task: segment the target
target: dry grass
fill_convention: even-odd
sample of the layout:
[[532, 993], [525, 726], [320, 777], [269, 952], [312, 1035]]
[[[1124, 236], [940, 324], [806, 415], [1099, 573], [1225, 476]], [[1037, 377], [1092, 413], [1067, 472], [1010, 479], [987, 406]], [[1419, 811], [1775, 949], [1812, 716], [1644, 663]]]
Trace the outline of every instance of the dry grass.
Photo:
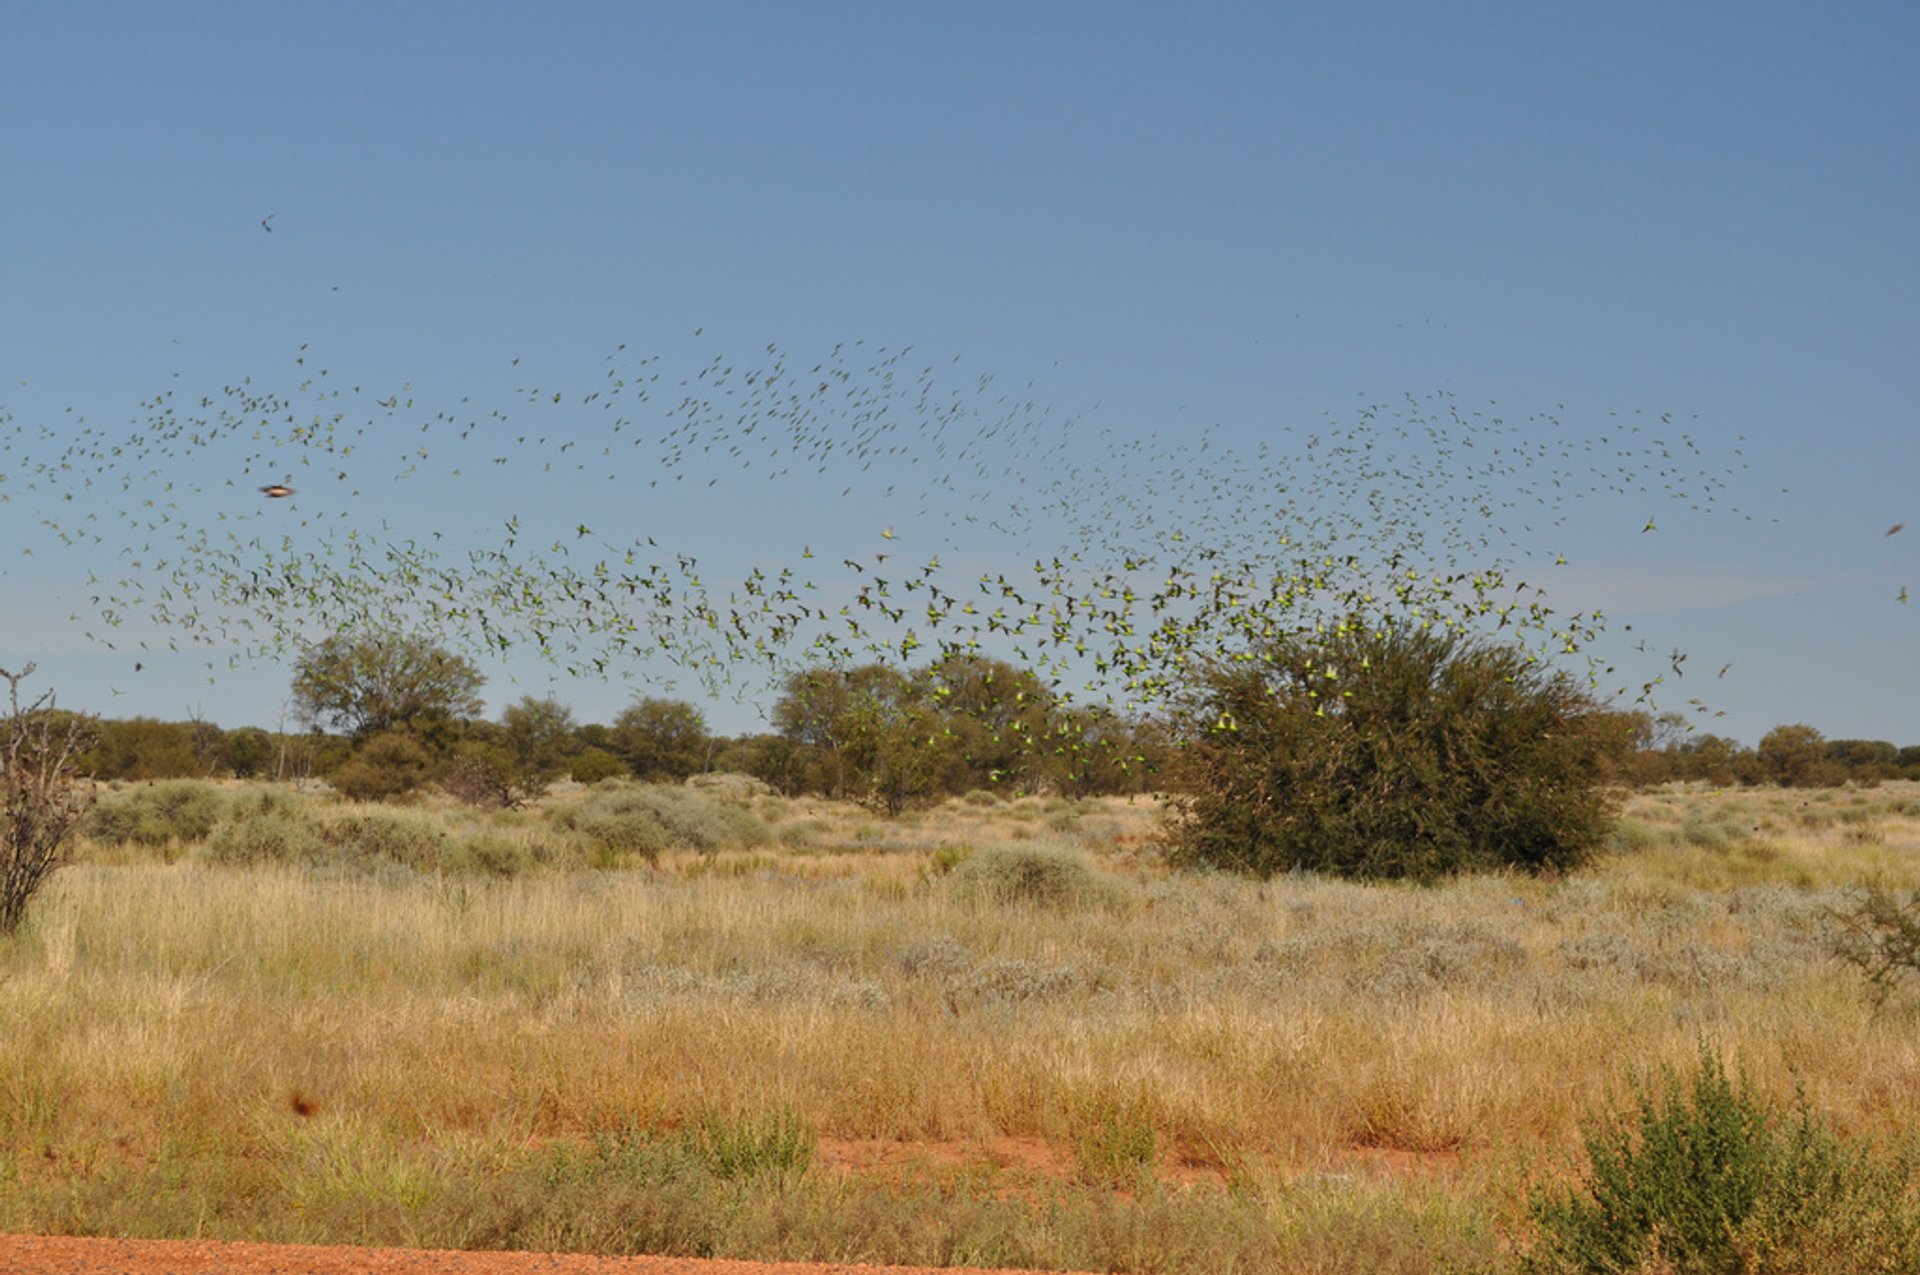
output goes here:
[[[1842, 1132], [1905, 1137], [1920, 1072], [1920, 1010], [1910, 997], [1875, 1013], [1859, 977], [1827, 956], [1825, 911], [1854, 880], [1920, 885], [1920, 785], [1859, 793], [1664, 791], [1629, 803], [1616, 856], [1567, 881], [1478, 877], [1431, 889], [1168, 875], [1151, 852], [1152, 803], [955, 800], [905, 826], [818, 801], [753, 805], [776, 841], [720, 852], [665, 851], [651, 868], [444, 874], [208, 864], [191, 846], [176, 863], [112, 854], [61, 872], [21, 933], [0, 954], [0, 1228], [424, 1243], [705, 1244], [752, 1255], [1002, 1261], [1134, 1269], [1433, 1269], [1511, 1264], [1526, 1183], [1564, 1172], [1582, 1117], [1661, 1064], [1684, 1068], [1706, 1040], [1769, 1094], [1802, 1092]], [[690, 1128], [759, 1128], [774, 1112], [829, 1148], [892, 1142], [930, 1149], [925, 1173], [808, 1171], [747, 1182], [675, 1156]], [[1091, 900], [1002, 901], [951, 870], [971, 849], [1038, 844], [1059, 861], [1081, 856], [1103, 886]], [[517, 839], [550, 835], [538, 813], [468, 830]], [[1000, 1164], [989, 1151], [1014, 1139], [1048, 1150], [1044, 1167]], [[652, 1230], [593, 1220], [616, 1199], [660, 1223]], [[407, 819], [472, 820], [430, 807]]]

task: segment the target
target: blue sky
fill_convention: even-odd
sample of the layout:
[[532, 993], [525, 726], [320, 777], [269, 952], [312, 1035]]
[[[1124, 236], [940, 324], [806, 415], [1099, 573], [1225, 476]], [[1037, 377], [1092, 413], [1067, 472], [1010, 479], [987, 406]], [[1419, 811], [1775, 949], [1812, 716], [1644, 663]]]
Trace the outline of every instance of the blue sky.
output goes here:
[[[51, 489], [27, 490], [31, 462], [87, 423], [136, 432], [157, 392], [195, 401], [241, 379], [290, 388], [316, 365], [364, 391], [358, 418], [394, 468], [417, 426], [378, 398], [528, 414], [532, 390], [593, 385], [611, 356], [685, 380], [716, 357], [747, 366], [771, 345], [811, 364], [840, 341], [913, 351], [951, 384], [1008, 387], [1048, 408], [1036, 431], [1236, 451], [1354, 422], [1363, 405], [1440, 397], [1524, 431], [1544, 412], [1566, 438], [1688, 432], [1714, 467], [1736, 467], [1711, 513], [1643, 491], [1595, 494], [1552, 542], [1568, 565], [1538, 571], [1557, 606], [1606, 608], [1624, 661], [1630, 640], [1688, 652], [1687, 676], [1660, 694], [1725, 712], [1700, 725], [1751, 741], [1774, 723], [1808, 721], [1833, 736], [1920, 742], [1919, 610], [1895, 597], [1920, 581], [1914, 493], [1920, 394], [1919, 15], [1905, 5], [1319, 6], [966, 5], [106, 5], [8, 6], [0, 17], [0, 403], [17, 442], [0, 460], [0, 667], [34, 661], [66, 705], [107, 713], [273, 725], [286, 699], [286, 664], [168, 644], [156, 625], [124, 627], [111, 651], [88, 637], [86, 572], [113, 569], [113, 545], [66, 548], [45, 531]], [[990, 566], [1005, 543], [913, 529], [930, 463], [764, 484], [696, 457], [662, 490], [636, 450], [568, 482], [540, 477], [563, 440], [597, 440], [602, 419], [561, 409], [503, 467], [440, 431], [421, 474], [376, 488], [332, 513], [478, 537], [507, 517], [660, 536], [731, 566], [791, 562], [797, 543], [863, 556], [896, 524], [901, 545]], [[692, 693], [665, 667], [577, 680], [519, 653], [483, 660], [493, 705], [552, 691], [586, 720], [607, 720], [638, 693]], [[212, 450], [176, 464], [190, 519], [281, 517], [207, 474], [238, 459]], [[1130, 508], [1151, 507], [1160, 477], [1076, 445], [1101, 483], [1130, 483]], [[1005, 464], [1031, 485], [1052, 462], [1008, 451]], [[712, 704], [717, 726], [752, 728], [750, 705]], [[299, 497], [318, 518], [326, 481]]]

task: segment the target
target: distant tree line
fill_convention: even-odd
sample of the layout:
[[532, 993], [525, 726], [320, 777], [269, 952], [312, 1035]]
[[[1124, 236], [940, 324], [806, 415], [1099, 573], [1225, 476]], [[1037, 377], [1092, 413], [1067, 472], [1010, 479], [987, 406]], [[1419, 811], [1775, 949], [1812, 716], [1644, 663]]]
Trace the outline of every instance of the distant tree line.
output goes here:
[[[1084, 796], [1182, 789], [1196, 782], [1191, 767], [1176, 766], [1182, 727], [1065, 703], [1032, 671], [985, 656], [950, 657], [910, 671], [881, 665], [800, 670], [787, 677], [770, 712], [770, 730], [737, 736], [714, 734], [693, 705], [665, 697], [639, 697], [607, 724], [577, 722], [571, 709], [552, 698], [525, 696], [491, 721], [480, 716], [483, 678], [471, 662], [415, 636], [387, 633], [318, 642], [296, 663], [292, 703], [306, 730], [224, 729], [203, 720], [105, 719], [94, 724], [94, 745], [77, 759], [82, 771], [102, 780], [228, 777], [278, 779], [322, 778], [350, 797], [381, 800], [435, 784], [478, 804], [518, 805], [564, 777], [587, 783], [617, 776], [672, 783], [715, 770], [749, 774], [787, 795], [816, 794], [863, 803], [888, 814], [978, 788]], [[1833, 786], [1920, 777], [1920, 745], [1828, 738], [1807, 724], [1778, 725], [1751, 748], [1719, 735], [1689, 732], [1680, 715], [1611, 711], [1594, 716], [1601, 781], [1630, 788], [1686, 780], [1721, 785]]]
[[1720, 786], [1836, 787], [1849, 783], [1866, 786], [1893, 779], [1920, 779], [1920, 743], [1901, 746], [1885, 740], [1830, 739], [1807, 723], [1782, 724], [1768, 731], [1753, 748], [1717, 734], [1688, 732], [1684, 718], [1677, 714], [1654, 715], [1644, 712], [1617, 712], [1608, 715], [1607, 728], [1612, 737], [1603, 762], [1607, 779], [1634, 788], [1672, 782], [1700, 782]]
[[292, 688], [294, 712], [308, 728], [293, 732], [141, 718], [101, 721], [79, 767], [102, 781], [187, 777], [322, 778], [348, 796], [369, 800], [395, 797], [432, 784], [479, 804], [518, 805], [565, 776], [585, 783], [619, 775], [672, 783], [714, 770], [754, 775], [785, 795], [818, 794], [854, 801], [888, 812], [980, 788], [1087, 795], [1136, 792], [1151, 787], [1169, 748], [1164, 730], [1093, 709], [1064, 704], [1032, 673], [984, 656], [950, 659], [908, 672], [881, 666], [797, 671], [786, 680], [770, 714], [772, 730], [734, 737], [713, 733], [696, 707], [667, 697], [639, 697], [608, 724], [577, 722], [571, 709], [550, 697], [524, 696], [491, 721], [480, 716], [483, 677], [470, 661], [414, 636], [386, 633], [360, 638], [334, 637], [309, 648], [296, 665]]

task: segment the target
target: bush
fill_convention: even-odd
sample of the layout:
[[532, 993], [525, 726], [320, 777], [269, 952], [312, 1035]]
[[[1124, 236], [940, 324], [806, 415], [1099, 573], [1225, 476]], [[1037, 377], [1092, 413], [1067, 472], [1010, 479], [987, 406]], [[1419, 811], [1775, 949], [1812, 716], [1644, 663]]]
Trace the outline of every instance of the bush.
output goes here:
[[569, 777], [576, 782], [590, 785], [606, 779], [629, 774], [631, 769], [624, 761], [606, 749], [588, 745], [575, 755], [570, 766]]
[[1876, 882], [1859, 887], [1848, 905], [1831, 910], [1828, 918], [1836, 925], [1830, 944], [1835, 956], [1860, 970], [1868, 980], [1876, 1007], [1883, 1004], [1905, 977], [1920, 974], [1920, 890], [1899, 894]]
[[1262, 876], [1302, 869], [1360, 878], [1434, 879], [1454, 873], [1509, 868], [1562, 871], [1583, 865], [1600, 849], [1609, 829], [1614, 800], [1600, 782], [1602, 710], [1571, 678], [1542, 665], [1521, 648], [1430, 629], [1369, 628], [1347, 623], [1328, 633], [1277, 639], [1253, 656], [1205, 677], [1185, 715], [1190, 724], [1184, 758], [1186, 789], [1172, 833], [1172, 858], [1185, 865], [1230, 868]]
[[1626, 1272], [1639, 1270], [1708, 1275], [1758, 1270], [1825, 1271], [1911, 1270], [1920, 1258], [1920, 1208], [1908, 1190], [1914, 1174], [1907, 1160], [1844, 1144], [1801, 1107], [1784, 1120], [1744, 1084], [1731, 1082], [1719, 1060], [1703, 1047], [1697, 1069], [1686, 1084], [1666, 1070], [1659, 1093], [1636, 1092], [1634, 1110], [1589, 1125], [1584, 1139], [1590, 1166], [1581, 1189], [1535, 1199], [1530, 1210], [1542, 1233], [1528, 1264], [1540, 1272]]
[[385, 801], [411, 793], [426, 783], [431, 777], [433, 762], [429, 752], [416, 738], [404, 731], [394, 730], [375, 735], [357, 749], [351, 758], [328, 776], [329, 785], [343, 796], [355, 801]]
[[226, 811], [225, 795], [206, 784], [192, 781], [176, 781], [138, 788], [102, 801], [95, 806], [84, 825], [84, 835], [105, 844], [134, 844], [150, 847], [163, 846], [173, 841], [192, 842], [206, 838]]
[[764, 822], [744, 807], [685, 788], [647, 785], [621, 785], [596, 789], [586, 801], [556, 809], [551, 817], [556, 827], [575, 832], [609, 859], [638, 858], [651, 862], [665, 851], [675, 849], [710, 851], [732, 846], [760, 846], [773, 838]]
[[1101, 907], [1118, 910], [1124, 907], [1129, 896], [1122, 882], [1093, 868], [1081, 854], [1064, 847], [1037, 845], [988, 845], [972, 852], [950, 869], [954, 888], [962, 894], [997, 904], [1023, 903], [1057, 907]]
[[324, 860], [324, 844], [317, 833], [317, 816], [310, 801], [271, 789], [244, 797], [231, 805], [227, 819], [215, 828], [203, 851], [208, 862], [244, 866], [272, 863], [289, 864], [312, 864]]
[[30, 663], [18, 674], [0, 668], [0, 677], [10, 685], [7, 715], [0, 723], [0, 936], [13, 932], [23, 920], [27, 906], [53, 870], [64, 861], [68, 840], [86, 814], [89, 796], [79, 788], [75, 760], [91, 743], [91, 726], [84, 718], [56, 713], [50, 691], [22, 707], [19, 686], [35, 669]]

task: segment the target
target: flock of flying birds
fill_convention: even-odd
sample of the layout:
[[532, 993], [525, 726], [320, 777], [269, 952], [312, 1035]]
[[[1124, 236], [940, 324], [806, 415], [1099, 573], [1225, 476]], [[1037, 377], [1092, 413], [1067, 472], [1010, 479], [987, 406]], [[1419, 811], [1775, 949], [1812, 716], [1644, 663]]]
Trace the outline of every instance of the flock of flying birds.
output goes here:
[[[1441, 394], [1359, 404], [1349, 415], [1240, 446], [1223, 431], [1139, 437], [1056, 412], [1034, 392], [900, 349], [850, 342], [804, 358], [770, 344], [750, 360], [719, 356], [681, 373], [617, 347], [589, 385], [521, 385], [487, 405], [363, 389], [312, 365], [303, 345], [280, 389], [242, 381], [193, 399], [160, 392], [126, 424], [0, 422], [0, 496], [34, 506], [46, 538], [85, 559], [97, 638], [139, 618], [183, 642], [283, 654], [323, 634], [399, 624], [480, 653], [533, 644], [570, 672], [628, 673], [662, 659], [720, 688], [751, 668], [780, 677], [798, 667], [988, 654], [1033, 668], [1063, 696], [1149, 711], [1210, 665], [1256, 657], [1263, 640], [1311, 626], [1395, 622], [1498, 632], [1560, 657], [1588, 652], [1606, 624], [1597, 612], [1561, 614], [1519, 573], [1565, 561], [1552, 546], [1580, 501], [1611, 501], [1642, 514], [1653, 502], [1752, 518], [1731, 501], [1740, 452], [1717, 461], [1671, 416], [1629, 416], [1584, 434], [1550, 413], [1515, 418]], [[654, 493], [698, 497], [668, 525], [589, 526], [586, 500], [493, 507], [489, 534], [419, 524], [433, 504], [395, 482], [432, 483], [448, 505], [517, 498], [547, 476], [568, 494], [604, 478], [625, 494], [614, 519], [642, 518]], [[695, 551], [739, 530], [739, 509], [784, 492], [870, 529], [784, 528], [727, 571]]]

